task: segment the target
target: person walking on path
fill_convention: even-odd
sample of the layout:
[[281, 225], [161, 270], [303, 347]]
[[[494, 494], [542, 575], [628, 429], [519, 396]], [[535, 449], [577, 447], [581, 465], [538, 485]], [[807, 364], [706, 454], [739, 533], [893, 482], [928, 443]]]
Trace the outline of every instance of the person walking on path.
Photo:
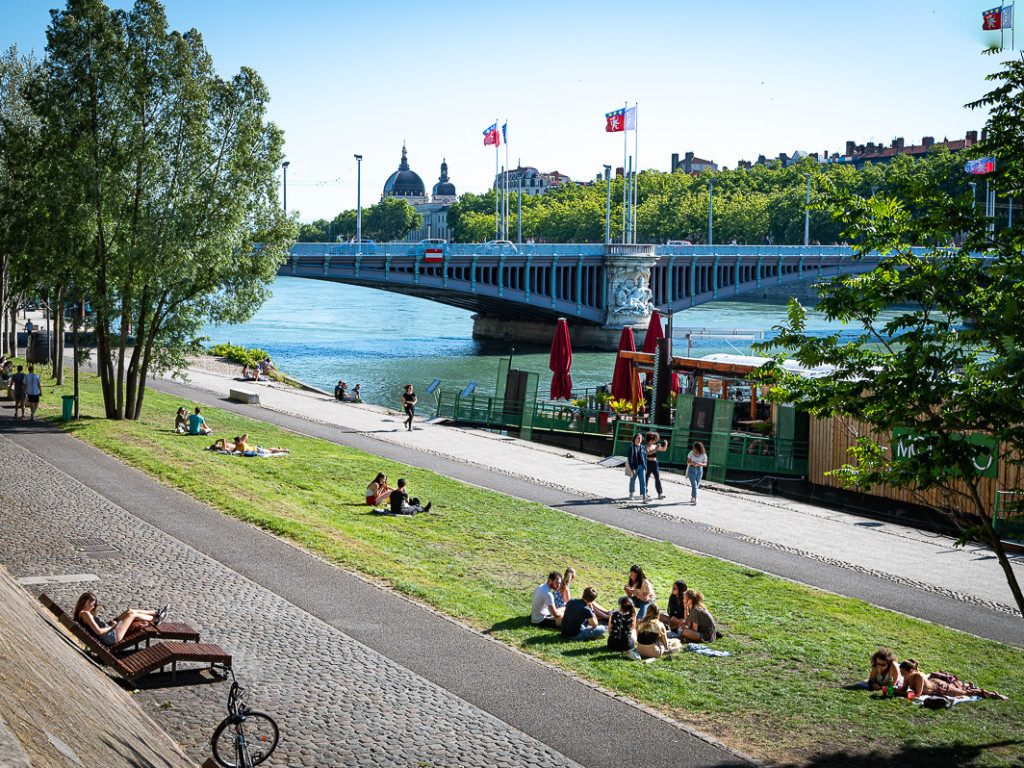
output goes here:
[[405, 425], [408, 431], [412, 430], [413, 419], [417, 402], [417, 397], [414, 392], [412, 383], [404, 386], [404, 392], [402, 396], [403, 405], [403, 409], [407, 417], [405, 421]]
[[[25, 375], [24, 384], [25, 397], [31, 414], [31, 420], [34, 420], [36, 411], [39, 404], [41, 393], [41, 381], [39, 375], [34, 372], [34, 365], [29, 365], [27, 374]], [[22, 415], [24, 419], [24, 415], [25, 402], [23, 400], [22, 407]]]
[[653, 476], [657, 493], [660, 500], [665, 498], [660, 477], [659, 465], [657, 457], [658, 453], [666, 450], [668, 446], [667, 440], [661, 439], [657, 432], [648, 432], [645, 438], [645, 446], [647, 466], [645, 478], [646, 485], [649, 489], [651, 477]]
[[16, 371], [11, 377], [11, 384], [13, 388], [14, 398], [14, 406], [13, 417], [17, 419], [19, 409], [23, 420], [25, 416], [26, 391], [25, 384], [26, 375], [22, 365], [18, 365]]
[[643, 433], [637, 432], [633, 438], [628, 457], [628, 465], [631, 471], [629, 485], [629, 499], [633, 500], [636, 483], [639, 479], [641, 499], [648, 502], [646, 479], [647, 467], [647, 451], [643, 444]]
[[696, 505], [697, 501], [697, 490], [702, 479], [704, 470], [708, 463], [708, 457], [703, 445], [700, 441], [696, 441], [687, 456], [687, 475], [691, 485], [691, 505]]

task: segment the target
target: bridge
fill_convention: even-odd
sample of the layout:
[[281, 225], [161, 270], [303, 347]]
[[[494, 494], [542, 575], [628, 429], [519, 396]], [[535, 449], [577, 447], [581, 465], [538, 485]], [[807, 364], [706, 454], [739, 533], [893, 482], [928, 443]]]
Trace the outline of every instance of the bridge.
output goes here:
[[576, 345], [613, 349], [622, 326], [645, 326], [652, 310], [677, 312], [709, 302], [777, 286], [869, 271], [877, 265], [877, 258], [854, 260], [852, 248], [837, 246], [691, 246], [572, 244], [431, 244], [385, 244], [297, 243], [277, 274], [358, 285], [420, 297], [476, 312], [474, 336], [549, 343], [555, 318], [567, 317]]

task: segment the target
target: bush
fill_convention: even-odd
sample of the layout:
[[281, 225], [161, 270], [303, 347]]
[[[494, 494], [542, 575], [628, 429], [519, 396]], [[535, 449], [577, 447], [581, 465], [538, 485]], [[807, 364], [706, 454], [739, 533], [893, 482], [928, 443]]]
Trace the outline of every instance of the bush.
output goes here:
[[209, 348], [209, 353], [214, 356], [223, 357], [239, 364], [253, 366], [257, 365], [260, 361], [269, 356], [266, 352], [258, 348], [248, 349], [242, 346], [228, 343], [214, 345]]

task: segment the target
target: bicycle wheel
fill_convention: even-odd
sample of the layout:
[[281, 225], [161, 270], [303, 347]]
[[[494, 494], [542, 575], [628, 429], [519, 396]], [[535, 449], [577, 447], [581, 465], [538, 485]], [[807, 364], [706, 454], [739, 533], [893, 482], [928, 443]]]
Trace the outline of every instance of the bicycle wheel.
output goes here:
[[211, 740], [214, 758], [217, 763], [225, 768], [242, 768], [246, 765], [241, 755], [240, 735], [248, 753], [249, 765], [255, 766], [269, 758], [276, 748], [279, 737], [279, 729], [273, 718], [264, 713], [251, 711], [245, 714], [244, 720], [237, 723], [230, 717], [221, 722], [215, 730]]

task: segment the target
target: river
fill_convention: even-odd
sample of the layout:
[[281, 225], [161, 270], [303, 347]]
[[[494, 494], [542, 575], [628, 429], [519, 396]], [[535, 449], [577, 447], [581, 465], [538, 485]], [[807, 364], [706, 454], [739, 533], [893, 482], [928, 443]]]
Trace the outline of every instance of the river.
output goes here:
[[[262, 349], [271, 355], [277, 367], [304, 382], [331, 391], [340, 378], [352, 386], [359, 383], [366, 402], [396, 406], [403, 383], [412, 383], [420, 393], [435, 377], [442, 380], [445, 391], [460, 390], [471, 381], [477, 382], [479, 393], [493, 393], [499, 360], [512, 354], [514, 367], [540, 373], [541, 393], [547, 394], [551, 374], [548, 368], [549, 347], [518, 345], [473, 339], [471, 312], [417, 298], [338, 283], [289, 277], [277, 277], [271, 298], [246, 324], [209, 326], [203, 331], [212, 343], [228, 342]], [[785, 304], [743, 301], [719, 301], [699, 306], [674, 315], [674, 355], [687, 354], [686, 328], [766, 330], [785, 321]], [[611, 381], [615, 355], [610, 352], [574, 352], [571, 375], [575, 388], [592, 387]], [[700, 356], [717, 352], [750, 353], [750, 340], [693, 340], [692, 356]], [[808, 326], [819, 331], [837, 327], [812, 314]]]

